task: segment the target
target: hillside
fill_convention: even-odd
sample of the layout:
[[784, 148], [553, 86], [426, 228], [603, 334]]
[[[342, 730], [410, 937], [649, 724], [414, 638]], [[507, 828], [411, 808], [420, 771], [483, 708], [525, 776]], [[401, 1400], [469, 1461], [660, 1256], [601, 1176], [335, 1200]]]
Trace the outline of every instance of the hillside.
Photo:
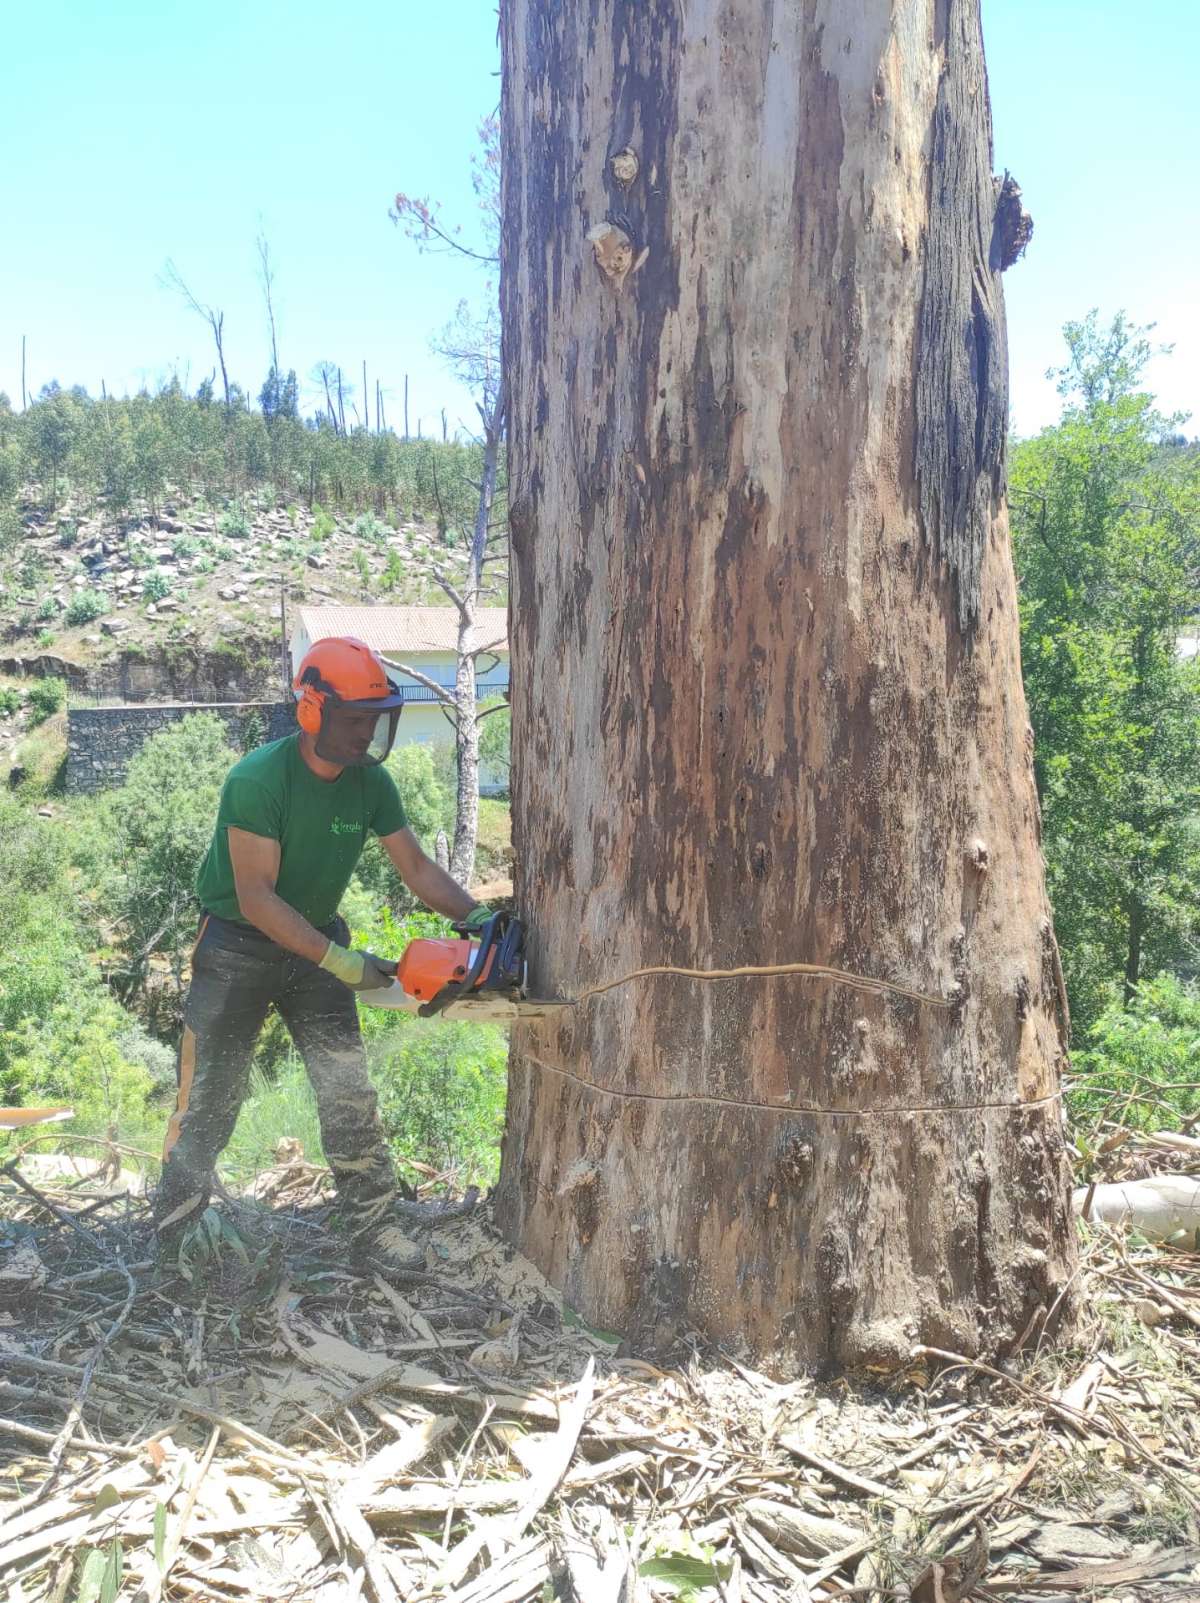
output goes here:
[[[185, 651], [226, 658], [234, 685], [247, 690], [265, 672], [274, 679], [279, 656], [281, 601], [375, 601], [414, 604], [445, 604], [434, 570], [455, 578], [464, 570], [464, 545], [453, 529], [440, 536], [435, 525], [363, 513], [347, 518], [275, 499], [260, 491], [217, 506], [202, 498], [166, 502], [156, 516], [109, 517], [98, 509], [83, 513], [67, 503], [54, 514], [28, 502], [20, 508], [20, 535], [0, 557], [0, 665], [10, 671], [53, 670], [60, 659], [77, 694], [112, 694], [112, 666], [121, 659], [167, 658]], [[164, 694], [172, 689], [164, 673]]]

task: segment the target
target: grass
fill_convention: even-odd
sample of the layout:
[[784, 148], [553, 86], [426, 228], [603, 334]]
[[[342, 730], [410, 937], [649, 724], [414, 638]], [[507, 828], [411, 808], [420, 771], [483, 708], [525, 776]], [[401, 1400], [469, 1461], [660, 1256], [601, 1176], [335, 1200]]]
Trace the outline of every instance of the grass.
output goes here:
[[61, 793], [67, 756], [67, 722], [65, 712], [59, 712], [28, 732], [20, 742], [11, 760], [26, 771], [26, 776], [21, 785], [22, 794], [30, 800]]
[[324, 1163], [315, 1099], [303, 1065], [296, 1056], [290, 1054], [272, 1077], [258, 1067], [252, 1068], [248, 1093], [231, 1139], [220, 1161], [221, 1168], [240, 1180], [247, 1180], [275, 1163], [275, 1151], [280, 1139], [291, 1138], [299, 1139], [306, 1161], [318, 1164]]
[[475, 877], [479, 882], [510, 874], [512, 866], [511, 809], [508, 801], [492, 798], [480, 798]]

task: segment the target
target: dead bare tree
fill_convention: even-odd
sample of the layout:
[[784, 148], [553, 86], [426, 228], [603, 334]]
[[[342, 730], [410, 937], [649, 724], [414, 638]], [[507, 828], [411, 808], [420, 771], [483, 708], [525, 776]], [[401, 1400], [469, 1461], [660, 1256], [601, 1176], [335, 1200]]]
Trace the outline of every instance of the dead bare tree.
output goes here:
[[453, 693], [407, 663], [392, 665], [433, 691], [454, 729], [456, 754], [456, 819], [449, 871], [462, 884], [468, 884], [473, 874], [478, 828], [479, 784], [479, 738], [481, 721], [499, 708], [478, 708], [477, 660], [496, 651], [503, 642], [481, 637], [476, 616], [484, 597], [500, 588], [488, 571], [507, 562], [507, 538], [493, 527], [493, 513], [499, 489], [504, 413], [499, 352], [499, 320], [495, 309], [476, 322], [464, 302], [434, 347], [477, 392], [477, 409], [481, 423], [482, 465], [473, 524], [469, 539], [466, 575], [460, 584], [453, 584], [443, 572], [435, 572], [436, 580], [458, 611], [455, 684]]
[[275, 276], [268, 239], [260, 226], [260, 231], [256, 239], [256, 246], [259, 263], [259, 278], [263, 293], [270, 337], [272, 368], [277, 375], [280, 371], [277, 343], [277, 334], [273, 295]]
[[159, 278], [160, 285], [180, 295], [190, 310], [200, 317], [208, 324], [214, 340], [223, 383], [224, 399], [227, 411], [231, 404], [231, 395], [224, 350], [224, 312], [200, 301], [183, 278], [172, 259], [168, 259]]
[[[456, 819], [449, 871], [462, 884], [468, 884], [473, 872], [478, 828], [479, 790], [479, 737], [481, 720], [501, 708], [478, 709], [477, 661], [500, 644], [479, 638], [476, 613], [486, 593], [499, 593], [508, 568], [507, 519], [494, 528], [493, 514], [499, 488], [505, 409], [498, 305], [489, 282], [485, 314], [476, 317], [465, 300], [460, 301], [455, 316], [432, 344], [458, 378], [474, 392], [481, 428], [482, 462], [465, 577], [457, 586], [440, 572], [434, 577], [458, 610], [455, 687], [452, 693], [406, 664], [393, 665], [433, 691], [454, 728], [456, 753]], [[499, 121], [494, 115], [480, 122], [478, 151], [472, 160], [472, 180], [483, 219], [484, 249], [471, 249], [440, 221], [437, 204], [397, 193], [391, 217], [421, 249], [452, 250], [482, 265], [498, 265], [500, 206]], [[405, 381], [405, 432], [407, 437], [407, 375]], [[443, 441], [447, 428], [443, 411]]]

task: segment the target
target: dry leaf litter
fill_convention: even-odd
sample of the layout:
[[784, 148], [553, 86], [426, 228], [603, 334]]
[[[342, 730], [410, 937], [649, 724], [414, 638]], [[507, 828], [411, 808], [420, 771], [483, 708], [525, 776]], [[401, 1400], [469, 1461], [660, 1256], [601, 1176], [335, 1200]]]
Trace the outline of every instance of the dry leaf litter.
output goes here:
[[[582, 1326], [534, 1269], [500, 1240], [476, 1197], [409, 1204], [406, 1224], [426, 1246], [426, 1270], [397, 1287], [350, 1274], [331, 1218], [327, 1176], [293, 1147], [241, 1197], [221, 1204], [253, 1249], [233, 1251], [213, 1218], [213, 1255], [182, 1273], [156, 1265], [147, 1206], [115, 1149], [102, 1160], [38, 1156], [33, 1144], [0, 1171], [0, 1567], [6, 1603], [109, 1603], [132, 1600], [509, 1603], [558, 1597], [593, 1603], [680, 1598], [686, 1603], [810, 1603], [833, 1598], [948, 1603], [1030, 1599], [1200, 1600], [1200, 1242], [1153, 1244], [1111, 1224], [1085, 1225], [1078, 1334], [1057, 1349], [1030, 1331], [1027, 1351], [1000, 1370], [919, 1348], [906, 1375], [879, 1382], [775, 1382], [727, 1355], [686, 1351], [669, 1372], [623, 1355], [616, 1339]], [[1104, 1179], [1154, 1172], [1137, 1137], [1115, 1143]], [[1176, 1173], [1200, 1166], [1175, 1148]]]

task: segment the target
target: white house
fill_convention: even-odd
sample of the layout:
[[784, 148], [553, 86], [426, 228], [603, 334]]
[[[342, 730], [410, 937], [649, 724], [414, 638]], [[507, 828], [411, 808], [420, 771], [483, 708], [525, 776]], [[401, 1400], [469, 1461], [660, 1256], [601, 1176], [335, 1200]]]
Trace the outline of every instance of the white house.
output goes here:
[[[454, 607], [422, 607], [387, 605], [300, 605], [294, 609], [289, 645], [293, 679], [302, 658], [316, 641], [335, 636], [351, 636], [363, 641], [393, 664], [406, 664], [439, 685], [452, 691], [455, 681], [459, 616]], [[477, 613], [473, 643], [481, 653], [476, 659], [478, 700], [482, 702], [507, 692], [509, 682], [509, 658], [506, 609], [481, 607]], [[434, 691], [410, 676], [397, 674], [406, 701], [397, 732], [397, 744], [453, 744], [452, 726], [441, 711]], [[481, 768], [480, 789], [485, 795], [507, 787], [507, 777]]]

